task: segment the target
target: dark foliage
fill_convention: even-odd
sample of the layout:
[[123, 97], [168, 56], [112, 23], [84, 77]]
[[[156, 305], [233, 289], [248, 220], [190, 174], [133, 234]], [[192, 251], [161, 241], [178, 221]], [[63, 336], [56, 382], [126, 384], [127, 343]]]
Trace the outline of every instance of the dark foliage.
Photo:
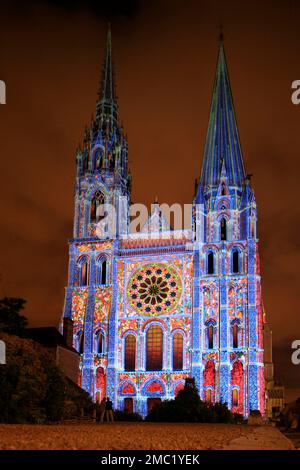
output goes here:
[[28, 323], [27, 318], [19, 313], [23, 310], [27, 300], [20, 298], [5, 297], [0, 300], [0, 332], [12, 334], [19, 336], [25, 336], [25, 329]]
[[13, 423], [41, 423], [49, 421], [58, 421], [62, 419], [80, 417], [82, 410], [91, 412], [93, 405], [89, 395], [67, 379], [58, 367], [47, 350], [33, 341], [1, 333], [0, 338], [6, 342], [6, 364], [0, 367], [0, 422]]
[[232, 423], [243, 422], [243, 417], [240, 415], [235, 415], [228, 409], [227, 405], [222, 403], [210, 404], [202, 401], [199, 396], [197, 389], [194, 387], [186, 387], [180, 391], [174, 400], [164, 401], [159, 405], [153, 408], [146, 418], [146, 421], [161, 422], [187, 422], [210, 423]]

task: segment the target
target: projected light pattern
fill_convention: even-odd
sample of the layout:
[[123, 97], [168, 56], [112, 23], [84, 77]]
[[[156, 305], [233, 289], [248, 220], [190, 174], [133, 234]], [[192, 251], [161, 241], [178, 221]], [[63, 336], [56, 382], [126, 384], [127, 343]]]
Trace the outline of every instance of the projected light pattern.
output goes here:
[[146, 227], [156, 226], [155, 236], [146, 236], [144, 231], [133, 236], [128, 233], [129, 220], [121, 218], [118, 206], [117, 214], [121, 222], [120, 231], [112, 238], [101, 239], [96, 236], [97, 209], [100, 201], [107, 203], [116, 203], [121, 195], [129, 208], [131, 198], [131, 177], [128, 171], [127, 139], [120, 122], [113, 78], [111, 54], [111, 37], [109, 31], [105, 57], [102, 92], [96, 107], [96, 114], [91, 126], [85, 133], [82, 147], [78, 149], [76, 157], [77, 169], [73, 239], [69, 243], [69, 276], [66, 290], [63, 321], [66, 336], [81, 355], [79, 383], [97, 402], [107, 395], [112, 399], [114, 408], [138, 412], [144, 416], [161, 400], [174, 398], [183, 387], [185, 378], [193, 376], [202, 399], [212, 403], [221, 401], [234, 411], [248, 416], [251, 410], [260, 410], [263, 414], [265, 407], [263, 331], [260, 266], [257, 233], [257, 208], [254, 194], [244, 168], [223, 46], [220, 49], [202, 170], [193, 205], [191, 224], [196, 234], [189, 233], [177, 239], [163, 217], [158, 204], [154, 205]]
[[147, 264], [134, 273], [129, 284], [128, 297], [129, 301], [134, 309], [141, 313], [149, 315], [156, 315], [165, 314], [175, 309], [180, 298], [182, 288], [180, 278], [174, 269], [167, 265], [159, 264]]

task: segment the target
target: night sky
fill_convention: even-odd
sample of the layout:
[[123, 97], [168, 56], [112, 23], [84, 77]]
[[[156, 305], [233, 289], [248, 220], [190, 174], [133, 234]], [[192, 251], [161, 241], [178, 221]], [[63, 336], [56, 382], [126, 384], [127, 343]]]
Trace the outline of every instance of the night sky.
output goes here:
[[129, 158], [133, 181], [133, 201], [150, 204], [157, 195], [161, 203], [192, 203], [195, 178], [200, 172], [218, 49], [218, 37], [222, 23], [227, 58], [242, 147], [247, 173], [251, 173], [259, 210], [259, 233], [265, 309], [273, 330], [276, 374], [290, 388], [300, 388], [300, 366], [291, 366], [291, 340], [300, 339], [299, 267], [300, 263], [300, 207], [298, 203], [300, 160], [300, 107], [291, 103], [291, 82], [300, 78], [300, 4], [297, 0], [277, 1], [229, 1], [155, 0], [144, 2], [131, 0], [127, 2], [76, 1], [12, 2], [6, 7], [1, 3], [0, 56], [0, 79], [5, 80], [7, 89], [7, 105], [0, 105], [1, 200], [1, 295], [24, 297], [28, 301], [26, 313], [31, 325], [57, 325], [61, 315], [67, 276], [68, 254], [67, 239], [72, 236], [73, 202], [75, 175], [75, 150], [94, 111], [101, 72], [108, 19], [112, 22], [113, 51], [121, 118], [129, 140]]

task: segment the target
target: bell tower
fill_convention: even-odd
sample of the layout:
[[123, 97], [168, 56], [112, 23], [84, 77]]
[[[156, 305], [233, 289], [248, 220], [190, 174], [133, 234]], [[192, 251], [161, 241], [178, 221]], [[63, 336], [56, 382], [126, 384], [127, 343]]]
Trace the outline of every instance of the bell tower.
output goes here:
[[196, 231], [194, 281], [193, 375], [204, 400], [226, 402], [232, 411], [247, 415], [252, 410], [259, 410], [264, 413], [265, 400], [263, 348], [263, 322], [260, 267], [256, 224], [257, 214], [254, 192], [250, 185], [250, 176], [246, 176], [224, 50], [223, 39], [220, 44], [201, 174], [194, 202], [194, 224]]
[[95, 114], [85, 131], [82, 145], [77, 149], [76, 159], [75, 211], [74, 220], [73, 237], [69, 242], [69, 267], [68, 284], [66, 288], [63, 320], [64, 334], [81, 355], [81, 370], [79, 383], [96, 400], [103, 398], [107, 392], [113, 397], [114, 390], [113, 383], [115, 371], [115, 360], [116, 324], [114, 320], [115, 315], [116, 281], [115, 254], [118, 248], [119, 236], [127, 234], [127, 210], [130, 202], [131, 180], [128, 168], [128, 142], [120, 121], [113, 71], [111, 29], [108, 29], [103, 68]]
[[105, 215], [105, 205], [111, 204], [116, 209], [115, 236], [121, 231], [126, 232], [126, 220], [118, 214], [120, 210], [125, 210], [130, 201], [131, 179], [128, 170], [128, 142], [119, 118], [119, 111], [115, 88], [112, 57], [112, 49], [111, 30], [109, 29], [107, 35], [107, 39], [101, 84], [100, 84], [96, 106], [96, 113], [89, 126], [85, 129], [83, 142], [83, 146], [77, 149], [76, 158], [77, 169], [74, 228], [74, 237], [85, 238], [97, 236], [101, 238], [108, 238], [110, 235], [104, 227], [101, 233], [101, 225], [97, 230], [97, 225]]

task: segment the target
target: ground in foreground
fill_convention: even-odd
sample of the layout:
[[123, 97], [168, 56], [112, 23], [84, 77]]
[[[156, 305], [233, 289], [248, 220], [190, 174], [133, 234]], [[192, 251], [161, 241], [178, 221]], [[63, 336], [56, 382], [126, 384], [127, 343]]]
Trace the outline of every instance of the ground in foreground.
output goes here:
[[52, 449], [63, 450], [121, 450], [130, 449], [135, 450], [139, 449], [148, 450], [187, 450], [192, 449], [196, 450], [239, 449], [289, 449], [293, 447], [289, 440], [282, 435], [279, 430], [268, 426], [258, 427], [243, 425], [211, 424], [199, 424], [181, 423], [177, 424], [159, 423], [133, 423], [95, 424], [82, 423], [78, 424], [40, 425], [0, 425], [0, 450]]

